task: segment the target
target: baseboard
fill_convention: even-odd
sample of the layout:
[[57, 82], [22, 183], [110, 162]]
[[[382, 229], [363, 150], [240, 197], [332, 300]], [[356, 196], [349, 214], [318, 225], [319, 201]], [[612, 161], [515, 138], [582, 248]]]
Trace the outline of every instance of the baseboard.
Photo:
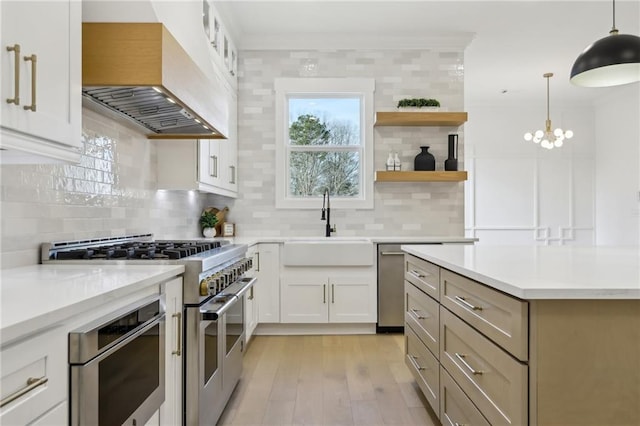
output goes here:
[[260, 323], [254, 331], [254, 335], [316, 335], [331, 334], [335, 335], [362, 334], [376, 334], [376, 323], [348, 324], [298, 324]]

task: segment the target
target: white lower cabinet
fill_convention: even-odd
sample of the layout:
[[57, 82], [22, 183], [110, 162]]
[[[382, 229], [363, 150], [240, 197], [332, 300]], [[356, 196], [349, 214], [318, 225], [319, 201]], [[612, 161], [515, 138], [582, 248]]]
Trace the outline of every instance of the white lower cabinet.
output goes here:
[[183, 387], [182, 380], [183, 334], [182, 284], [182, 278], [177, 278], [164, 284], [166, 303], [165, 322], [166, 326], [165, 341], [166, 348], [165, 357], [165, 400], [160, 410], [159, 417], [153, 424], [152, 419], [147, 424], [157, 425], [158, 421], [163, 425], [180, 425], [182, 421], [182, 393]]
[[[256, 289], [254, 285], [244, 294], [245, 306], [245, 346], [249, 342], [258, 323], [258, 305], [256, 297]], [[247, 253], [247, 257], [255, 260], [255, 256], [258, 250], [258, 244], [249, 247]], [[250, 270], [246, 272], [246, 277], [256, 277], [255, 267], [255, 263]]]
[[29, 425], [34, 426], [60, 426], [68, 424], [68, 411], [69, 409], [67, 401], [64, 401], [38, 419], [34, 422]]
[[257, 279], [254, 292], [257, 304], [258, 323], [280, 323], [280, 245], [276, 243], [259, 243], [254, 253], [253, 262], [254, 275]]
[[62, 415], [60, 412], [48, 413], [52, 408], [68, 399], [67, 329], [61, 327], [56, 327], [8, 345], [2, 348], [1, 352], [0, 375], [2, 382], [0, 390], [0, 399], [4, 402], [0, 412], [0, 424], [7, 425], [19, 425], [29, 424], [44, 415], [56, 418], [60, 417], [64, 420], [62, 424], [68, 423], [68, 413], [66, 409]]
[[285, 268], [281, 279], [282, 305], [282, 323], [369, 323], [376, 322], [377, 317], [375, 268], [360, 268], [356, 267], [332, 268], [291, 267]]

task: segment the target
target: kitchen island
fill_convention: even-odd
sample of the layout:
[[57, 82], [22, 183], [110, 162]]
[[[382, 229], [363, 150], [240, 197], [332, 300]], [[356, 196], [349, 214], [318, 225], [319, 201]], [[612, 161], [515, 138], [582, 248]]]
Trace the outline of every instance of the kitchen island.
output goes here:
[[[405, 263], [407, 364], [443, 423], [558, 425], [640, 425], [640, 251], [637, 247], [477, 246], [464, 245], [426, 246], [407, 245], [402, 247], [406, 254]], [[429, 364], [441, 374], [429, 375]]]

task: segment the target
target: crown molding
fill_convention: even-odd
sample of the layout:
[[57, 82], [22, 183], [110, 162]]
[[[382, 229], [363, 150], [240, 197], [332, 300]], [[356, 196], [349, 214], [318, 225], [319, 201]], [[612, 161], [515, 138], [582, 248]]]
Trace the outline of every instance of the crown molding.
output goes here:
[[378, 34], [320, 33], [322, 34], [301, 34], [295, 38], [290, 35], [256, 35], [244, 34], [237, 42], [239, 50], [371, 50], [419, 50], [442, 51], [463, 51], [470, 44], [474, 37], [474, 33], [437, 34], [429, 35], [413, 35], [409, 34], [393, 36], [382, 36]]

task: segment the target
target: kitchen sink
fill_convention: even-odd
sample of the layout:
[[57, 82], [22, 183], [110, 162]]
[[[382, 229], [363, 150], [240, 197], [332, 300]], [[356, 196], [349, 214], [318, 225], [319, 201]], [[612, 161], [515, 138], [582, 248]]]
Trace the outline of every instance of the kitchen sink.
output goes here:
[[369, 239], [361, 238], [335, 238], [322, 238], [298, 239], [285, 242], [283, 246], [282, 259], [283, 265], [288, 266], [369, 266], [374, 264], [374, 245]]

